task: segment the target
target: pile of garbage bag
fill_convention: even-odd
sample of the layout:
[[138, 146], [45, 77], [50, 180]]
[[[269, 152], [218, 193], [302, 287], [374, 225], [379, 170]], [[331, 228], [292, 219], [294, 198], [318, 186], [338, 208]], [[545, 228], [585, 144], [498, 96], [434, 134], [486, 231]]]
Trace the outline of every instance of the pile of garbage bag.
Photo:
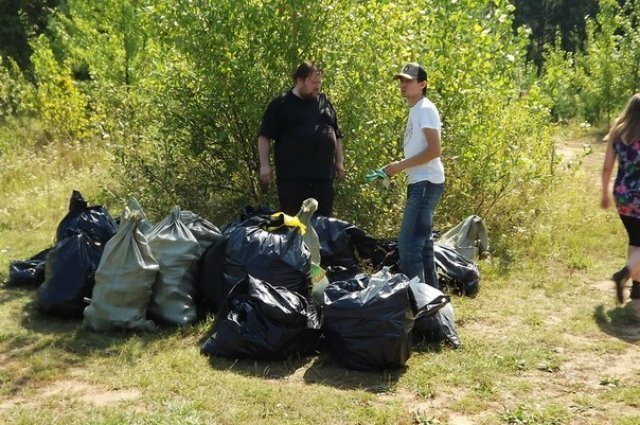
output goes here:
[[313, 216], [318, 204], [314, 199], [305, 200], [298, 215], [292, 217], [266, 208], [244, 208], [235, 220], [219, 228], [197, 214], [176, 207], [160, 222], [152, 224], [134, 197], [129, 200], [121, 215], [114, 220], [105, 207], [88, 205], [79, 192], [73, 190], [67, 214], [58, 225], [55, 245], [26, 260], [11, 263], [8, 284], [14, 286], [37, 286], [37, 307], [44, 314], [68, 318], [82, 318], [85, 327], [94, 331], [117, 329], [154, 332], [160, 324], [182, 326], [215, 313], [215, 319], [210, 334], [201, 348], [204, 354], [236, 358], [273, 359], [307, 355], [326, 349], [337, 362], [354, 369], [382, 369], [402, 367], [410, 357], [413, 343], [422, 340], [432, 343], [445, 343], [454, 348], [462, 346], [455, 325], [455, 312], [448, 293], [471, 296], [478, 295], [480, 275], [474, 258], [488, 248], [485, 231], [480, 218], [473, 216], [446, 234], [446, 243], [435, 243], [435, 259], [440, 283], [445, 292], [403, 275], [399, 267], [397, 243], [393, 240], [376, 239], [351, 223], [335, 218]]

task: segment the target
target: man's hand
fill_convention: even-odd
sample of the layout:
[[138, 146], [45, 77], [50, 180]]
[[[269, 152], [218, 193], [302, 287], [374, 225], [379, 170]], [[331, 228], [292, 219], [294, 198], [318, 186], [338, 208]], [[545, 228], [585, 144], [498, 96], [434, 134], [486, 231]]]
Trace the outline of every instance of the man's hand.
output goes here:
[[271, 168], [269, 164], [265, 164], [267, 165], [261, 165], [260, 168], [260, 179], [261, 183], [265, 188], [268, 187], [271, 181]]
[[385, 166], [383, 169], [388, 176], [391, 177], [396, 174], [404, 170], [402, 166], [401, 161], [394, 161]]
[[345, 173], [344, 167], [343, 163], [336, 163], [336, 178], [337, 180], [341, 180], [344, 177]]

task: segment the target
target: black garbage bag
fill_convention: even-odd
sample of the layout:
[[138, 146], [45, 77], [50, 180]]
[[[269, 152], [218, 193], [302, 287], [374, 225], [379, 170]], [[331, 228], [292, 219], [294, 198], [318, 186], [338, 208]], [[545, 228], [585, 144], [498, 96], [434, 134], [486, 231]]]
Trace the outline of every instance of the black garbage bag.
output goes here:
[[224, 272], [228, 237], [223, 237], [208, 248], [198, 263], [198, 275], [195, 299], [198, 318], [203, 318], [210, 312], [215, 314], [221, 308], [226, 296], [233, 287], [233, 283], [225, 280]]
[[455, 323], [455, 316], [453, 307], [451, 303], [448, 303], [432, 315], [420, 317], [415, 322], [413, 331], [414, 335], [429, 342], [437, 343], [443, 341], [454, 348], [458, 348], [462, 345], [456, 330]]
[[455, 325], [454, 309], [450, 302], [450, 298], [440, 290], [424, 283], [419, 282], [415, 277], [410, 283], [410, 288], [413, 299], [415, 303], [415, 320], [413, 330], [414, 337], [433, 343], [437, 343], [444, 341], [454, 348], [459, 348], [461, 344]]
[[412, 299], [415, 303], [414, 315], [416, 320], [421, 317], [429, 316], [434, 314], [450, 302], [450, 298], [440, 290], [420, 281], [417, 276], [410, 281], [410, 288]]
[[255, 208], [251, 206], [246, 206], [241, 209], [238, 217], [234, 221], [223, 226], [220, 230], [223, 235], [227, 236], [239, 227], [246, 227], [260, 225], [269, 221], [269, 217], [277, 211], [267, 206]]
[[[435, 242], [434, 245], [434, 259], [440, 287], [445, 289], [450, 292], [462, 296], [475, 297], [479, 291], [480, 285], [480, 274], [477, 265], [465, 258], [452, 248]], [[397, 241], [391, 240], [378, 240], [377, 242], [380, 249], [386, 252], [382, 260], [373, 266], [377, 270], [383, 267], [388, 267], [393, 271], [399, 271], [399, 253]]]
[[357, 279], [360, 274], [358, 269], [352, 268], [347, 269], [346, 267], [338, 266], [328, 266], [325, 271], [325, 274], [329, 282], [345, 281], [353, 279]]
[[340, 267], [344, 274], [335, 276], [336, 279], [347, 278], [358, 273], [359, 269], [359, 262], [356, 256], [354, 246], [350, 236], [350, 230], [354, 226], [345, 221], [330, 217], [318, 216], [312, 217], [312, 224], [319, 238], [320, 244], [321, 267], [325, 269], [332, 267], [336, 268]]
[[[306, 297], [310, 295], [311, 289], [311, 267], [310, 252], [304, 243], [300, 228], [285, 226], [282, 217], [275, 219], [270, 219], [268, 223], [260, 226], [238, 227], [229, 235], [226, 250], [224, 273], [226, 285], [222, 292], [226, 296], [226, 290], [250, 275], [258, 279], [263, 280], [275, 286], [281, 286], [293, 292], [297, 292]], [[218, 300], [218, 306], [224, 300]]]
[[447, 246], [436, 243], [434, 246], [434, 258], [441, 287], [447, 288], [452, 292], [461, 296], [463, 295], [474, 298], [478, 293], [480, 288], [480, 275], [479, 270], [476, 264], [468, 260], [461, 255], [454, 249]]
[[369, 278], [330, 283], [324, 291], [323, 324], [323, 331], [332, 356], [346, 367], [363, 370], [395, 368], [404, 366], [411, 353], [411, 331], [413, 327], [413, 308], [409, 293], [409, 280], [402, 274], [392, 275], [385, 269]]
[[104, 247], [84, 232], [69, 230], [70, 235], [57, 243], [48, 255], [44, 282], [37, 290], [37, 307], [42, 313], [67, 318], [82, 318], [84, 309], [87, 304], [84, 299], [91, 297], [93, 287], [95, 283], [95, 272], [99, 264]]
[[387, 252], [379, 245], [377, 240], [369, 235], [361, 229], [350, 223], [336, 218], [320, 216], [313, 216], [312, 224], [318, 235], [320, 242], [321, 267], [328, 270], [333, 267], [333, 272], [327, 275], [329, 281], [348, 280], [360, 272], [360, 260], [370, 260], [372, 264], [379, 264]]
[[69, 235], [69, 230], [77, 229], [83, 231], [94, 240], [104, 245], [117, 231], [117, 225], [115, 221], [104, 206], [89, 206], [82, 196], [80, 192], [73, 190], [69, 205], [69, 211], [59, 224], [56, 233], [56, 243], [62, 240]]
[[399, 259], [399, 248], [396, 240], [388, 239], [378, 239], [377, 242], [379, 249], [385, 254], [376, 257], [376, 261], [372, 261], [372, 265], [375, 270], [380, 270], [384, 267], [387, 267], [392, 272], [396, 273], [400, 272]]
[[37, 287], [44, 281], [45, 273], [46, 257], [52, 248], [48, 248], [43, 250], [26, 260], [11, 262], [9, 266], [9, 277], [7, 282], [7, 286], [12, 287]]
[[360, 260], [367, 260], [372, 264], [378, 264], [385, 258], [387, 251], [379, 245], [377, 240], [358, 227], [352, 226], [348, 231], [351, 240]]
[[321, 334], [319, 319], [315, 309], [300, 295], [281, 287], [275, 287], [261, 280], [249, 276], [233, 287], [215, 321], [213, 333], [202, 346], [202, 351], [207, 354], [236, 358], [269, 359], [280, 359], [292, 356], [303, 356], [314, 352], [318, 346]]

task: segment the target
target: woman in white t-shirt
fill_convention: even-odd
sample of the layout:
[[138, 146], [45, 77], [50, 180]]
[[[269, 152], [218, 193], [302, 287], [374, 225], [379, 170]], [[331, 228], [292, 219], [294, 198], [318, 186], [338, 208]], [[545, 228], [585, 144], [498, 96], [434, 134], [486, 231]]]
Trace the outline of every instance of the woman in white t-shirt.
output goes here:
[[438, 111], [434, 104], [425, 97], [427, 84], [427, 74], [425, 69], [417, 63], [411, 63], [404, 66], [400, 73], [396, 74], [394, 78], [399, 80], [401, 94], [411, 107], [404, 135], [404, 160], [391, 162], [383, 168], [390, 177], [405, 170], [408, 178], [407, 196], [400, 233], [398, 239], [401, 271], [410, 278], [418, 276], [421, 281], [439, 289], [434, 260], [432, 229], [434, 211], [443, 193], [445, 179], [443, 166], [440, 158], [441, 150], [440, 138], [441, 124]]

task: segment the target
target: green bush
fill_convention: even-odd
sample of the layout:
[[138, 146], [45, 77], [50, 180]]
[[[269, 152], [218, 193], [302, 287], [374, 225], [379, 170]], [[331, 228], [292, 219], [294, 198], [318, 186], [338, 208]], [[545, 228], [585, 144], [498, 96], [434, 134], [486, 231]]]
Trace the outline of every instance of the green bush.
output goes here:
[[31, 58], [33, 64], [36, 81], [34, 99], [34, 108], [41, 120], [46, 131], [52, 139], [73, 140], [89, 139], [92, 135], [90, 111], [88, 109], [90, 98], [78, 87], [78, 83], [72, 79], [70, 68], [64, 63], [60, 63], [55, 57], [47, 38], [41, 35], [33, 43], [34, 53]]
[[599, 0], [599, 12], [596, 16], [586, 17], [586, 37], [583, 50], [573, 53], [566, 52], [561, 49], [559, 40], [552, 46], [546, 46], [543, 70], [541, 77], [545, 95], [549, 98], [553, 106], [554, 118], [558, 120], [575, 118], [593, 123], [604, 121], [609, 125], [632, 94], [640, 91], [640, 30], [636, 24], [640, 19], [640, 0], [627, 1], [622, 8], [616, 0]]
[[3, 59], [0, 55], [0, 125], [12, 117], [27, 112], [28, 108], [27, 103], [32, 91], [32, 87], [24, 77], [15, 61], [11, 59]]
[[162, 216], [174, 203], [201, 213], [219, 224], [233, 216], [241, 205], [269, 202], [277, 206], [274, 188], [263, 195], [258, 187], [256, 133], [268, 100], [291, 87], [290, 74], [302, 59], [312, 58], [325, 64], [325, 90], [334, 101], [345, 139], [347, 177], [338, 185], [336, 214], [384, 237], [396, 234], [404, 198], [404, 182], [400, 176], [389, 193], [364, 184], [364, 174], [402, 156], [402, 136], [408, 111], [392, 76], [407, 61], [420, 61], [429, 70], [429, 96], [439, 108], [443, 122], [443, 158], [448, 179], [446, 194], [438, 215], [438, 226], [445, 228], [473, 213], [486, 217], [491, 227], [508, 230], [514, 214], [542, 193], [554, 174], [553, 146], [548, 131], [548, 98], [543, 97], [524, 59], [527, 31], [512, 31], [513, 7], [505, 0], [433, 1], [426, 7], [407, 0], [398, 2], [342, 0], [303, 2], [237, 0], [175, 2], [112, 0], [92, 3], [71, 0], [51, 18], [48, 38], [40, 37], [32, 42], [37, 80], [37, 109], [47, 129], [58, 131], [58, 137], [106, 140], [110, 150], [119, 157], [127, 194], [137, 195], [148, 211]]

